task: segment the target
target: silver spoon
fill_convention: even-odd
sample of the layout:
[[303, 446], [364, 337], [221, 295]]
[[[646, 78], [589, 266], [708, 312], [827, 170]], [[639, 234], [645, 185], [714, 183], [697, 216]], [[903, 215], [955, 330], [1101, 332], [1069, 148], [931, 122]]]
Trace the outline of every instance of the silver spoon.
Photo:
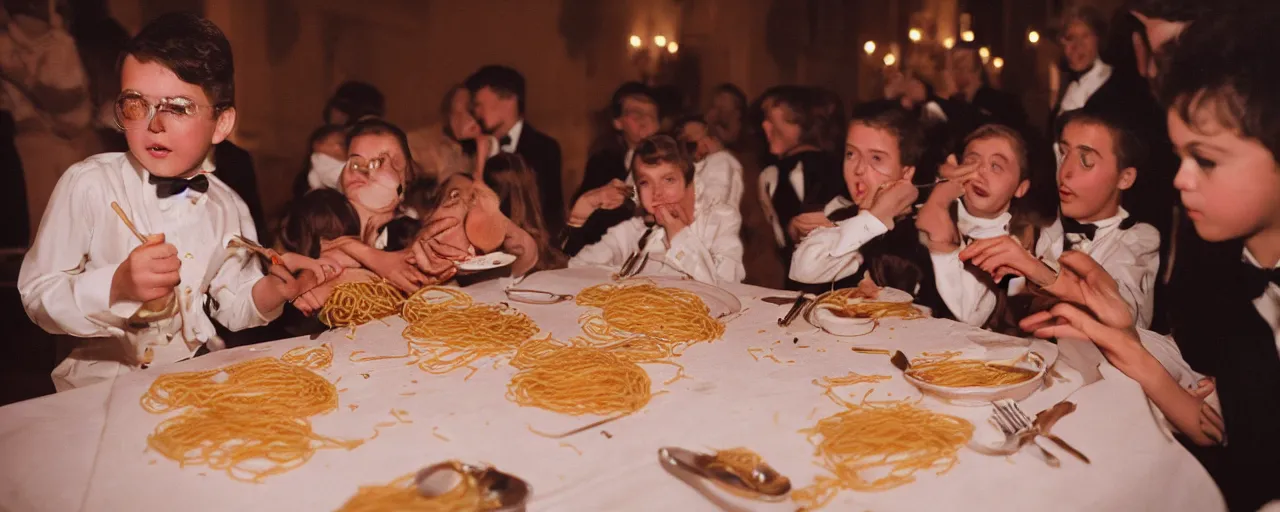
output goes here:
[[415, 485], [422, 497], [431, 498], [443, 495], [460, 485], [466, 476], [470, 476], [476, 480], [478, 486], [487, 496], [496, 498], [498, 505], [492, 512], [522, 512], [532, 492], [530, 486], [522, 479], [487, 466], [476, 466], [464, 463], [442, 462], [423, 468], [415, 475]]
[[763, 462], [753, 470], [748, 481], [735, 474], [722, 470], [708, 469], [708, 465], [716, 458], [712, 455], [704, 454], [676, 447], [664, 447], [658, 450], [659, 461], [665, 466], [672, 469], [683, 469], [725, 487], [734, 492], [755, 498], [771, 501], [787, 499], [792, 485], [788, 479]]

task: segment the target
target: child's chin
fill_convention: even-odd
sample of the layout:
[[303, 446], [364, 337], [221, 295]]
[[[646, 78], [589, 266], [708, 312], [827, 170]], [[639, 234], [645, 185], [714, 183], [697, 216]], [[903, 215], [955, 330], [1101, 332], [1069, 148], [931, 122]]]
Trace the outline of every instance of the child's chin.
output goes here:
[[1203, 240], [1209, 242], [1219, 242], [1248, 237], [1250, 233], [1234, 230], [1210, 221], [1203, 219], [1192, 219], [1193, 225], [1198, 236]]

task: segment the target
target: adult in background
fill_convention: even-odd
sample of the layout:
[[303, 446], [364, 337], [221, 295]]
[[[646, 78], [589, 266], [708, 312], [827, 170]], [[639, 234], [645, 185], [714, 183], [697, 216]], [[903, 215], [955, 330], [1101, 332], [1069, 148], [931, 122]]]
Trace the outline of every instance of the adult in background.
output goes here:
[[4, 0], [3, 5], [7, 15], [1, 20], [5, 26], [0, 32], [0, 78], [3, 94], [1, 109], [13, 115], [15, 135], [14, 142], [22, 161], [31, 233], [37, 227], [53, 189], [63, 172], [71, 165], [96, 152], [98, 148], [97, 138], [89, 128], [93, 114], [87, 79], [73, 38], [63, 27], [61, 17], [51, 11], [47, 0]]
[[565, 209], [562, 186], [562, 155], [559, 143], [553, 138], [538, 130], [525, 120], [526, 98], [525, 79], [518, 71], [510, 67], [497, 65], [487, 65], [474, 73], [464, 82], [472, 96], [473, 113], [481, 125], [482, 131], [499, 139], [497, 151], [519, 154], [534, 171], [537, 178], [547, 228], [551, 234], [558, 234], [564, 225]]
[[349, 125], [368, 117], [384, 117], [386, 112], [385, 97], [375, 86], [362, 81], [347, 81], [340, 85], [326, 104], [323, 114], [324, 124]]

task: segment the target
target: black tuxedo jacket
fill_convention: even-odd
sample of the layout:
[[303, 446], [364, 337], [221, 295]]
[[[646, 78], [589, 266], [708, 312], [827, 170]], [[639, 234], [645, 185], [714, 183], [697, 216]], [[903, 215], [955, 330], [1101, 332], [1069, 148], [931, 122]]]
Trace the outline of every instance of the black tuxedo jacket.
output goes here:
[[547, 228], [552, 235], [561, 231], [564, 225], [565, 209], [562, 187], [562, 155], [560, 146], [556, 140], [537, 130], [526, 121], [519, 138], [515, 153], [520, 155], [532, 169], [537, 178], [544, 219]]

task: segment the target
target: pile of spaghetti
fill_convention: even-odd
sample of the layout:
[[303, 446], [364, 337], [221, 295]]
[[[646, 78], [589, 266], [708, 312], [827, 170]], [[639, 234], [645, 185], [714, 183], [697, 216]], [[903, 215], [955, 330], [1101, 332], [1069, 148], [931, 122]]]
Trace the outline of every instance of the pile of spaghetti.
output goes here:
[[551, 339], [528, 341], [520, 346], [510, 364], [519, 370], [508, 385], [508, 399], [522, 406], [532, 406], [559, 413], [573, 415], [593, 414], [602, 415], [634, 412], [644, 407], [652, 397], [650, 379], [646, 371], [624, 353], [620, 354], [608, 349], [581, 344], [563, 344]]
[[[869, 491], [886, 490], [914, 481], [914, 474], [921, 470], [937, 470], [939, 474], [946, 472], [957, 462], [957, 452], [972, 436], [974, 427], [966, 420], [933, 412], [906, 401], [869, 402], [864, 399], [861, 404], [844, 403], [845, 410], [819, 421], [814, 427], [802, 430], [816, 446], [815, 454], [823, 459], [821, 465], [832, 474], [818, 476], [810, 487], [792, 492], [792, 499], [804, 509], [812, 510], [827, 505], [840, 490]], [[869, 473], [884, 475], [876, 478]]]
[[318, 370], [327, 368], [332, 365], [333, 357], [333, 350], [331, 344], [325, 343], [317, 347], [312, 347], [302, 346], [292, 349], [281, 355], [280, 360], [287, 363], [312, 370]]
[[398, 313], [405, 300], [403, 294], [386, 280], [347, 282], [336, 285], [317, 316], [327, 327], [353, 327]]
[[459, 484], [444, 494], [430, 498], [421, 495], [414, 483], [415, 473], [405, 475], [385, 485], [361, 486], [356, 493], [337, 512], [467, 512], [493, 510], [501, 505], [496, 498], [483, 493], [474, 475], [468, 472], [457, 461], [449, 461], [461, 478]]
[[151, 413], [183, 412], [160, 423], [148, 438], [149, 447], [181, 465], [205, 465], [213, 469], [226, 471], [233, 479], [260, 482], [266, 477], [288, 471], [305, 463], [320, 448], [353, 449], [364, 441], [340, 440], [317, 434], [312, 430], [309, 417], [330, 412], [338, 406], [337, 391], [332, 383], [307, 369], [272, 358], [259, 358], [217, 369], [164, 375], [156, 379], [140, 401], [142, 407]]
[[991, 364], [980, 360], [968, 359], [955, 359], [958, 353], [952, 352], [938, 357], [917, 358], [912, 360], [912, 365], [906, 373], [923, 382], [946, 387], [994, 387], [1021, 383], [1033, 379], [1039, 372], [1014, 366]]
[[480, 358], [513, 354], [521, 343], [537, 334], [539, 328], [531, 319], [519, 311], [503, 306], [475, 303], [471, 297], [460, 290], [442, 287], [427, 287], [415, 293], [405, 301], [401, 315], [409, 324], [402, 333], [409, 344], [409, 354], [398, 357], [417, 356], [419, 368], [430, 373], [440, 374], [467, 367]]
[[716, 340], [723, 335], [725, 327], [711, 316], [708, 306], [693, 292], [676, 288], [660, 287], [650, 282], [622, 284], [603, 284], [584, 289], [577, 296], [577, 305], [599, 308], [599, 313], [589, 312], [580, 318], [588, 339], [600, 342], [617, 342], [638, 337], [646, 337], [671, 345], [685, 345]]

